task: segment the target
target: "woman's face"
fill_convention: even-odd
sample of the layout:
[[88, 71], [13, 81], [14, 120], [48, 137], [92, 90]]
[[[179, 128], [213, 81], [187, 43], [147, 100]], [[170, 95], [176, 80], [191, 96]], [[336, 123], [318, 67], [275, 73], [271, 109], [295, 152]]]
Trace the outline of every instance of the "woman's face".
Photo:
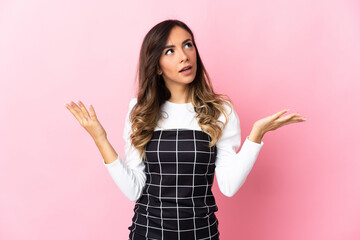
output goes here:
[[[169, 88], [176, 85], [186, 85], [190, 83], [194, 80], [196, 74], [197, 68], [197, 59], [195, 46], [194, 46], [191, 35], [185, 30], [179, 26], [175, 26], [170, 32], [165, 48], [163, 51], [159, 61], [160, 69], [161, 70], [157, 73], [162, 75], [166, 85]], [[186, 71], [181, 72], [179, 71], [190, 64], [191, 69]]]

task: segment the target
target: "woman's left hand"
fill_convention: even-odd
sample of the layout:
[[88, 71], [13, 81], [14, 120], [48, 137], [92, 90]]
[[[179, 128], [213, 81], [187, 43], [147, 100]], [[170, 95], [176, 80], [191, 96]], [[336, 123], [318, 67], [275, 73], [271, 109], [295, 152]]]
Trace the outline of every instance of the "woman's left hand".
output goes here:
[[286, 109], [272, 115], [259, 120], [254, 123], [253, 128], [257, 129], [261, 133], [262, 137], [266, 132], [271, 131], [278, 129], [278, 128], [288, 124], [300, 122], [304, 122], [306, 120], [303, 116], [302, 118], [299, 113], [293, 113], [286, 116], [280, 116], [282, 115], [288, 111], [288, 109]]

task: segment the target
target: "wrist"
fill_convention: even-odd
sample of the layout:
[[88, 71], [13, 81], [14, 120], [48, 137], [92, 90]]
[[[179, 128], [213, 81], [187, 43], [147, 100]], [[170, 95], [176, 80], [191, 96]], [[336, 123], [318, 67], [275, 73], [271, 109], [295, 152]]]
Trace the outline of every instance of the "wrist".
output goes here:
[[259, 127], [254, 126], [251, 131], [248, 137], [249, 140], [257, 143], [261, 143], [261, 141], [264, 135], [264, 131], [263, 133], [262, 129], [258, 128]]
[[108, 141], [107, 140], [107, 136], [106, 135], [102, 135], [104, 136], [94, 137], [93, 139], [97, 145], [98, 144]]

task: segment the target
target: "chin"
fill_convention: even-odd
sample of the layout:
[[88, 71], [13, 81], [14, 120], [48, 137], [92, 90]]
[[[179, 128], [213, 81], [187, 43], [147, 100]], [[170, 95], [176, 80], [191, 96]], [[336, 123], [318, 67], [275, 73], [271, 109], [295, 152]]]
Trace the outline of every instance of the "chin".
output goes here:
[[184, 82], [188, 84], [194, 81], [195, 80], [195, 76], [191, 77], [190, 77], [184, 81], [185, 80], [181, 81]]

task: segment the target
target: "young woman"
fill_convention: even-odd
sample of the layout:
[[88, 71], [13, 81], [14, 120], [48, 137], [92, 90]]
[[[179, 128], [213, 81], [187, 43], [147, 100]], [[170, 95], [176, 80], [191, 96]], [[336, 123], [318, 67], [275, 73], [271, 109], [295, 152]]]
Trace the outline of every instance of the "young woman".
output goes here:
[[90, 105], [90, 114], [81, 101], [65, 105], [93, 138], [102, 155], [105, 165], [116, 184], [131, 201], [136, 201], [130, 230], [129, 239], [163, 239], [168, 240], [219, 239], [218, 222], [215, 213], [218, 209], [211, 189], [215, 173], [221, 193], [229, 197], [233, 196], [244, 183], [256, 160], [263, 143], [262, 139], [265, 133], [291, 123], [302, 122], [306, 120], [295, 113], [282, 116], [288, 109], [279, 112], [255, 122], [240, 151], [236, 153], [240, 146], [241, 140], [239, 119], [229, 98], [214, 92], [211, 82], [200, 57], [192, 31], [183, 22], [176, 20], [166, 20], [153, 27], [144, 38], [140, 53], [138, 75], [139, 84], [136, 98], [130, 100], [123, 136], [126, 143], [124, 161], [117, 154], [107, 139], [107, 134], [97, 118], [94, 108]]

